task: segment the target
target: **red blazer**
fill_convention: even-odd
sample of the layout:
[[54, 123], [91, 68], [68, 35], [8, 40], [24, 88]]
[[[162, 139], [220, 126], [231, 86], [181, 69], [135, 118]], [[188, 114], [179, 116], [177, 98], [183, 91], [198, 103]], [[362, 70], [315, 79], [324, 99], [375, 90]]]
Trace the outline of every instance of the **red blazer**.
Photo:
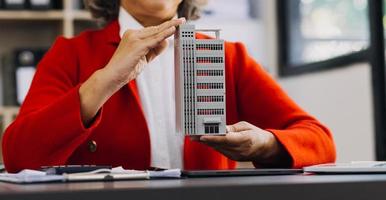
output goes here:
[[[6, 169], [10, 172], [16, 172], [26, 168], [35, 169], [41, 166], [71, 164], [107, 164], [115, 166], [122, 166], [129, 169], [148, 169], [150, 162], [150, 143], [148, 130], [140, 103], [135, 81], [131, 81], [127, 87], [123, 87], [107, 101], [99, 113], [91, 127], [87, 128], [83, 126], [80, 115], [80, 103], [78, 90], [81, 84], [89, 78], [95, 71], [104, 67], [112, 56], [120, 41], [118, 24], [116, 20], [102, 30], [92, 31], [87, 31], [72, 39], [59, 38], [40, 63], [28, 94], [17, 118], [4, 134], [3, 143], [4, 162]], [[225, 46], [226, 52], [226, 94], [227, 124], [232, 124], [241, 121], [247, 121], [274, 134], [288, 152], [292, 159], [292, 166], [296, 167], [334, 161], [335, 157], [335, 149], [331, 134], [327, 128], [320, 124], [317, 120], [306, 113], [293, 102], [259, 64], [249, 57], [243, 44], [226, 42]], [[202, 144], [186, 139], [184, 149], [184, 169], [216, 169], [235, 168], [235, 163], [214, 150]]]

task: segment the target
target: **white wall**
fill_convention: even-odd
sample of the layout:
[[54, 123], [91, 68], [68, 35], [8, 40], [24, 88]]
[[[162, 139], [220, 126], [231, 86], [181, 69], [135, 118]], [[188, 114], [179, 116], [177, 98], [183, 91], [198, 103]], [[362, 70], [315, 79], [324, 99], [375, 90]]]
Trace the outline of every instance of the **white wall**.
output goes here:
[[336, 144], [338, 156], [338, 161], [369, 160], [375, 159], [375, 152], [373, 122], [373, 116], [371, 86], [371, 78], [370, 67], [366, 64], [356, 64], [358, 65], [349, 66], [345, 68], [316, 73], [288, 78], [282, 78], [278, 80], [282, 86], [295, 101], [311, 114], [315, 116], [330, 128], [333, 133]]
[[277, 71], [278, 67], [277, 60], [277, 41], [276, 37], [277, 32], [276, 27], [276, 8], [275, 1], [270, 0], [266, 0], [264, 17], [264, 25], [267, 44], [266, 49], [268, 53], [268, 64], [271, 68], [270, 70], [287, 93], [303, 108], [308, 112], [315, 116], [332, 130], [335, 140], [338, 156], [338, 161], [371, 160], [375, 160], [374, 124], [373, 115], [370, 66], [363, 63], [332, 70], [284, 78], [277, 77]]

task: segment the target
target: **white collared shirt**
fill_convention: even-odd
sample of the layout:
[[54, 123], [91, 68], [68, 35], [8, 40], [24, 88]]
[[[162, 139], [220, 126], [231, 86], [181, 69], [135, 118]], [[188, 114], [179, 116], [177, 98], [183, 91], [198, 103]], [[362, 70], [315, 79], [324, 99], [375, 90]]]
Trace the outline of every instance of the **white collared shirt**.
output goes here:
[[[136, 79], [137, 86], [142, 106], [149, 130], [150, 134], [151, 150], [151, 166], [159, 168], [183, 168], [183, 149], [184, 137], [182, 133], [176, 133], [176, 127], [174, 77], [174, 57], [173, 40], [173, 36], [167, 39], [168, 43], [168, 47], [157, 57], [147, 65], [141, 73]], [[122, 37], [125, 31], [129, 29], [141, 29], [144, 27], [130, 15], [125, 9], [121, 7], [120, 10], [118, 19], [120, 27], [120, 36]]]

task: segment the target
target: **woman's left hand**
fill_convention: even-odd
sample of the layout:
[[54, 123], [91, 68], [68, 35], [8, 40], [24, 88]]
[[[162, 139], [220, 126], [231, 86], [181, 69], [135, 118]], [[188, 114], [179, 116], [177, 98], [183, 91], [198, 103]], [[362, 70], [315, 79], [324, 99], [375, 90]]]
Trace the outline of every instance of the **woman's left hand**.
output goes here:
[[261, 129], [247, 122], [240, 122], [233, 125], [227, 126], [227, 134], [223, 136], [201, 136], [199, 141], [207, 145], [212, 147], [223, 154], [229, 158], [233, 160], [240, 161], [253, 161], [263, 165], [274, 165], [279, 164], [282, 157], [282, 155], [286, 153], [282, 146], [277, 140], [273, 134], [267, 131]]

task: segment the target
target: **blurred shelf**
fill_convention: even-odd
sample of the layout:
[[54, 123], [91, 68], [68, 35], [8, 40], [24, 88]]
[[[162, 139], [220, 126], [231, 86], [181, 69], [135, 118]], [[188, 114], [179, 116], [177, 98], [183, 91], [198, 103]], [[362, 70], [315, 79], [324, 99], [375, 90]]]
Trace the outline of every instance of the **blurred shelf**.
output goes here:
[[63, 11], [15, 11], [6, 11], [2, 10], [1, 12], [0, 10], [0, 20], [63, 20], [65, 15]]
[[[11, 52], [14, 48], [23, 47], [34, 48], [32, 47], [50, 46], [53, 40], [57, 37], [62, 35], [69, 38], [82, 31], [89, 28], [93, 28], [96, 26], [93, 22], [91, 15], [88, 11], [80, 9], [79, 5], [81, 0], [62, 0], [62, 9], [58, 10], [8, 10], [0, 9], [0, 38], [2, 38], [0, 45], [0, 69], [2, 69], [2, 60], [4, 55]], [[19, 112], [20, 107], [16, 106], [6, 106], [0, 105], [0, 143], [1, 145], [2, 134], [5, 129], [14, 121]], [[2, 76], [14, 76], [11, 74], [4, 74], [2, 70], [0, 70], [0, 81], [3, 81]], [[4, 99], [4, 91], [0, 89], [0, 99]], [[51, 25], [55, 25], [55, 31], [52, 31]], [[1, 149], [0, 147], [0, 164], [1, 162]], [[45, 26], [49, 24], [49, 29]], [[2, 87], [3, 83], [0, 83], [0, 87]]]
[[13, 110], [18, 109], [21, 107], [19, 106], [0, 106], [0, 110], [4, 109], [9, 110]]
[[92, 20], [92, 18], [91, 13], [87, 11], [82, 11], [78, 10], [73, 12], [73, 16], [74, 20], [80, 20], [87, 21]]
[[0, 139], [2, 133], [14, 120], [18, 114], [19, 110], [19, 107], [15, 106], [0, 106]]
[[16, 114], [19, 112], [20, 107], [18, 106], [0, 106], [0, 115]]
[[87, 11], [75, 10], [72, 12], [66, 14], [64, 11], [59, 10], [55, 11], [56, 10], [44, 11], [7, 11], [3, 10], [1, 11], [0, 12], [0, 20], [60, 20], [71, 19], [71, 18], [75, 20], [87, 21], [92, 20], [92, 18], [91, 14]]

